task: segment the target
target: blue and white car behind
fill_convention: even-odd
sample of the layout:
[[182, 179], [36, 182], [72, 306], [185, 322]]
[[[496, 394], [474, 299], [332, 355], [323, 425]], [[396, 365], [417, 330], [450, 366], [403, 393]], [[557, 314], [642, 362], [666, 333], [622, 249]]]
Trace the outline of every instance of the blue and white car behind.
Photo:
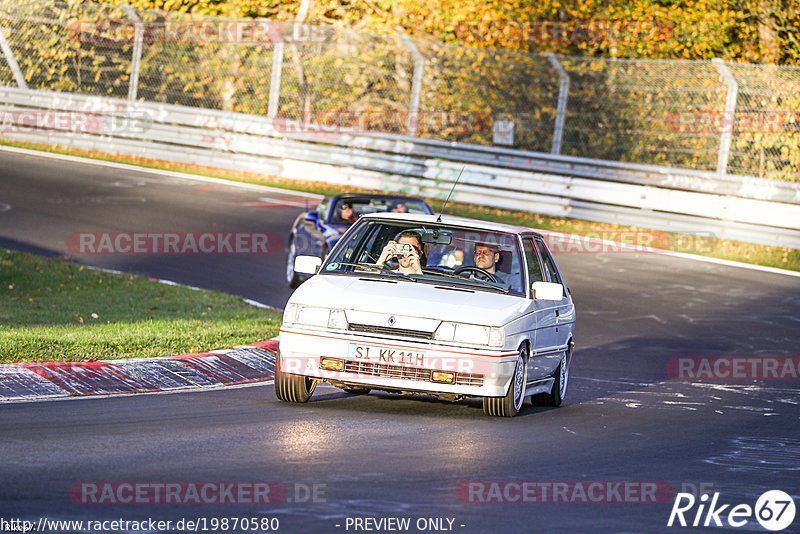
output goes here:
[[[315, 275], [294, 292], [286, 306], [276, 366], [275, 389], [279, 399], [290, 402], [307, 402], [318, 382], [326, 382], [353, 393], [365, 393], [373, 389], [395, 392], [430, 394], [449, 401], [481, 396], [485, 413], [496, 416], [514, 416], [529, 395], [536, 404], [559, 406], [565, 398], [574, 343], [575, 308], [562, 276], [540, 234], [525, 228], [447, 216], [439, 223], [434, 215], [379, 213], [363, 216], [349, 229], [324, 261], [316, 257], [296, 257], [296, 271]], [[384, 246], [402, 231], [415, 231], [422, 239], [426, 258], [421, 274], [402, 274], [389, 262], [382, 266], [374, 264]], [[499, 252], [494, 274], [474, 265], [474, 249], [489, 245]]]
[[[341, 193], [323, 201], [315, 210], [303, 213], [296, 218], [288, 235], [287, 246], [286, 281], [290, 288], [298, 287], [308, 276], [294, 271], [294, 258], [299, 255], [315, 256], [324, 259], [348, 228], [363, 214], [392, 211], [396, 206], [402, 206], [410, 213], [433, 213], [431, 207], [423, 199], [392, 194], [358, 193]], [[345, 220], [340, 217], [341, 209], [345, 204], [352, 208], [352, 219]]]

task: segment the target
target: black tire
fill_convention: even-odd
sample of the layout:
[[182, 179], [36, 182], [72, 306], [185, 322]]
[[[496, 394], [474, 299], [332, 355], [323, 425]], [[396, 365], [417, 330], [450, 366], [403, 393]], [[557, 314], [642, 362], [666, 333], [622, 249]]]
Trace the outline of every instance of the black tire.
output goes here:
[[507, 392], [504, 397], [483, 397], [483, 409], [484, 413], [490, 416], [501, 417], [514, 417], [520, 410], [525, 398], [525, 392], [527, 368], [528, 359], [527, 348], [524, 346], [520, 348], [515, 367], [515, 370]]
[[286, 269], [286, 279], [288, 286], [292, 289], [297, 288], [301, 282], [299, 275], [294, 270], [294, 262], [296, 255], [296, 248], [294, 239], [291, 239], [288, 246], [288, 255]]
[[277, 398], [285, 402], [300, 403], [304, 403], [308, 401], [312, 395], [316, 386], [316, 381], [310, 378], [304, 376], [287, 373], [280, 371], [280, 353], [276, 356], [274, 384]]
[[561, 361], [554, 374], [555, 381], [550, 393], [542, 393], [534, 396], [532, 399], [533, 404], [537, 406], [557, 407], [562, 404], [567, 392], [568, 381], [569, 377], [569, 364], [571, 360], [572, 348], [572, 343], [571, 341], [568, 350], [563, 353]]
[[363, 395], [367, 394], [371, 392], [371, 388], [356, 386], [343, 386], [341, 389], [349, 394], [356, 395]]

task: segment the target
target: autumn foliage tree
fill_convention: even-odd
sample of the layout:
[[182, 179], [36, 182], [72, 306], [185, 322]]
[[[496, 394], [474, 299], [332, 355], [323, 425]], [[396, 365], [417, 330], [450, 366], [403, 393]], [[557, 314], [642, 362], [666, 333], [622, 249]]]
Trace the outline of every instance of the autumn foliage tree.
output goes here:
[[[800, 0], [631, 0], [620, 2], [601, 0], [544, 0], [537, 2], [514, 0], [443, 0], [427, 2], [416, 0], [313, 0], [305, 19], [308, 23], [385, 33], [400, 30], [414, 37], [429, 38], [447, 43], [530, 52], [553, 52], [562, 54], [651, 59], [707, 59], [718, 57], [731, 61], [755, 62], [800, 65]], [[135, 7], [152, 8], [204, 15], [235, 17], [262, 17], [277, 20], [294, 21], [302, 1], [256, 0], [106, 0], [110, 3], [129, 3]]]

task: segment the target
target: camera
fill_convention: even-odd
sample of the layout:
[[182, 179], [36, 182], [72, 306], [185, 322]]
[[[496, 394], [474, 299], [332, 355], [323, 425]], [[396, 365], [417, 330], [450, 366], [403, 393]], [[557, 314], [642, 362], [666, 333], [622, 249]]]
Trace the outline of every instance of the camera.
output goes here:
[[414, 248], [412, 245], [405, 243], [399, 243], [395, 245], [396, 255], [398, 257], [404, 257], [409, 255], [413, 252]]

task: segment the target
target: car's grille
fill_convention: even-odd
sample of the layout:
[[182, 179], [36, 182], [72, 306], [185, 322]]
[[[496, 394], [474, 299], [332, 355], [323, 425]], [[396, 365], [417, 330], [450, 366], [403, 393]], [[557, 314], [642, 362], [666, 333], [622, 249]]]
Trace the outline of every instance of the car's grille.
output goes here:
[[[431, 381], [431, 369], [365, 362], [351, 361], [345, 361], [345, 365], [344, 372], [355, 374], [388, 378], [394, 378], [423, 381]], [[484, 376], [470, 373], [458, 372], [453, 383], [457, 385], [468, 386], [482, 386], [484, 382]]]
[[429, 340], [433, 338], [433, 333], [424, 331], [371, 325], [350, 323], [349, 330], [367, 333], [395, 336], [409, 337]]

